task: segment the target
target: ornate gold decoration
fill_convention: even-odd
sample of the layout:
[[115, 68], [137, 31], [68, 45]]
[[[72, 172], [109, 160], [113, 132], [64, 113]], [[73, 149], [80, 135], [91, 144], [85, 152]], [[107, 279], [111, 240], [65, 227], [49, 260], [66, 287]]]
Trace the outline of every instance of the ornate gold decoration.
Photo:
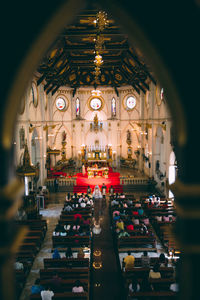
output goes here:
[[67, 136], [65, 131], [63, 131], [62, 134], [62, 141], [61, 156], [61, 161], [63, 162], [67, 161], [66, 156], [66, 143], [67, 145], [66, 138]]
[[22, 166], [18, 166], [16, 171], [17, 175], [22, 176], [35, 176], [37, 174], [38, 170], [39, 169], [31, 165], [30, 160], [30, 156], [27, 143], [27, 140], [26, 140], [24, 148], [23, 163], [23, 165]]

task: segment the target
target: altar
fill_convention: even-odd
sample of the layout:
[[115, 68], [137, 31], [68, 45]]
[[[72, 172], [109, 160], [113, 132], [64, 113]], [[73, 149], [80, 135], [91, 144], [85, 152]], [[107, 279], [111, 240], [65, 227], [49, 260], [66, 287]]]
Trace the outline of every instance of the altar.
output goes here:
[[87, 168], [88, 178], [98, 177], [96, 176], [101, 177], [108, 178], [109, 168], [107, 167], [95, 168], [97, 167], [89, 167]]

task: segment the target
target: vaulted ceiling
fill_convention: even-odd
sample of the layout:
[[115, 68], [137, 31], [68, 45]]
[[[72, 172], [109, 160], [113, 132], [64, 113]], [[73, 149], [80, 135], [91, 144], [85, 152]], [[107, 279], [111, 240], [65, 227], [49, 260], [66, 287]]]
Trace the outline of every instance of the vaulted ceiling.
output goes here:
[[[139, 94], [141, 90], [145, 93], [149, 88], [150, 81], [155, 81], [151, 72], [145, 63], [144, 59], [138, 49], [129, 43], [128, 36], [122, 32], [120, 28], [110, 16], [107, 16], [108, 23], [101, 31], [97, 24], [97, 18], [98, 10], [90, 9], [82, 12], [76, 19], [74, 23], [66, 27], [43, 58], [38, 68], [39, 75], [38, 84], [44, 83], [44, 87], [47, 93], [51, 92], [53, 94], [57, 91], [60, 86], [68, 86], [74, 89], [74, 94], [78, 87], [87, 86], [112, 86], [118, 95], [117, 88], [124, 85], [131, 85]], [[100, 47], [99, 54], [102, 56], [103, 62], [100, 68], [101, 73], [96, 80], [94, 74], [95, 66], [94, 61], [98, 46], [100, 42]]]

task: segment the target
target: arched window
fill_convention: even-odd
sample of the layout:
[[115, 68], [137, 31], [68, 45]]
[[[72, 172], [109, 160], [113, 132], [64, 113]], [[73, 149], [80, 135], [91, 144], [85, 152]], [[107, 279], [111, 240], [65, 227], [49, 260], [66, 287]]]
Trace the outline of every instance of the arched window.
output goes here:
[[77, 118], [80, 117], [80, 101], [78, 97], [76, 100], [76, 116]]
[[[169, 171], [168, 180], [169, 184], [173, 184], [175, 182], [176, 176], [176, 167], [175, 162], [176, 160], [174, 152], [171, 152], [169, 159]], [[169, 190], [169, 198], [174, 198], [174, 196], [171, 190]]]
[[112, 117], [116, 117], [116, 101], [114, 97], [111, 102], [111, 111]]

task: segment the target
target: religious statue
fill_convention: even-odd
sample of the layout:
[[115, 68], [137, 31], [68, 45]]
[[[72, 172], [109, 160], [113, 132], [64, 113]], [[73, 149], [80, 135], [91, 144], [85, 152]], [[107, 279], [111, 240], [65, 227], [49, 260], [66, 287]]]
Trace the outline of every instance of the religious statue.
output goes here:
[[66, 136], [67, 136], [65, 131], [63, 131], [62, 134], [62, 142], [66, 142]]
[[127, 137], [126, 141], [128, 145], [131, 145], [132, 141], [131, 138], [131, 134], [130, 130], [127, 130]]
[[98, 130], [98, 118], [97, 114], [95, 114], [94, 119], [94, 130], [97, 134]]
[[66, 151], [65, 147], [67, 143], [66, 142], [66, 135], [67, 137], [65, 130], [62, 132], [62, 145], [61, 154], [62, 158], [61, 159], [63, 162], [66, 161]]
[[23, 127], [24, 126], [22, 126], [19, 132], [20, 138], [20, 149], [23, 149], [25, 144], [25, 131]]

